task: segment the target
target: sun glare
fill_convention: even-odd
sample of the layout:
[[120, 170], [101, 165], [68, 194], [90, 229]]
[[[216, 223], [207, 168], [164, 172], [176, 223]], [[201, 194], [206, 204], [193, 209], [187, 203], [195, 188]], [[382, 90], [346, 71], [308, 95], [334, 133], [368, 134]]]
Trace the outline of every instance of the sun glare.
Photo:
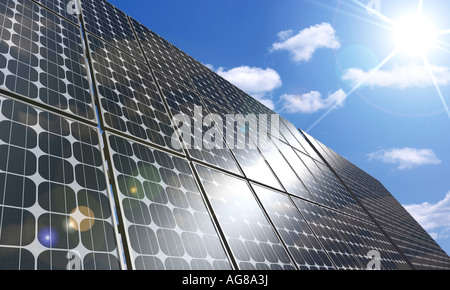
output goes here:
[[423, 56], [432, 48], [436, 45], [436, 41], [437, 31], [431, 21], [424, 17], [420, 15], [413, 15], [403, 19], [397, 23], [394, 30], [395, 34], [395, 38], [397, 45], [398, 49], [403, 52], [414, 55], [418, 55]]

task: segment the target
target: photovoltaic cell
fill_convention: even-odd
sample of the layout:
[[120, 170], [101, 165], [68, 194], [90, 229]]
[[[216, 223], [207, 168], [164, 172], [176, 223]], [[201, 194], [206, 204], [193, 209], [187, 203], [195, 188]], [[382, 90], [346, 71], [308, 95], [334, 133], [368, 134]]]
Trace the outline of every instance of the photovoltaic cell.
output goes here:
[[111, 157], [118, 194], [132, 262], [131, 269], [144, 270], [221, 270], [232, 269], [208, 212], [204, 201], [194, 178], [188, 162], [184, 159], [151, 148], [135, 142], [131, 142], [115, 135], [107, 134]]
[[256, 185], [252, 186], [282, 239], [287, 246], [299, 269], [302, 270], [334, 270], [335, 268], [315, 236], [289, 197], [278, 192]]
[[89, 82], [88, 81], [80, 28], [28, 0], [4, 0], [0, 4], [0, 88], [30, 99], [46, 104], [64, 112], [81, 117], [90, 121], [96, 122]]
[[278, 238], [258, 204], [247, 182], [243, 180], [200, 165], [196, 165], [196, 170], [221, 227], [240, 270], [294, 270], [295, 268], [284, 247]]
[[89, 47], [93, 65], [94, 76], [98, 94], [100, 98], [102, 116], [106, 127], [152, 143], [170, 150], [180, 151], [179, 141], [158, 90], [157, 86], [147, 65], [122, 52], [111, 45], [93, 36], [88, 34]]
[[22, 269], [55, 270], [77, 269], [94, 270], [121, 269], [112, 210], [104, 170], [104, 164], [99, 142], [99, 134], [97, 128], [91, 127], [4, 97], [0, 97], [0, 258], [0, 269], [17, 270]]

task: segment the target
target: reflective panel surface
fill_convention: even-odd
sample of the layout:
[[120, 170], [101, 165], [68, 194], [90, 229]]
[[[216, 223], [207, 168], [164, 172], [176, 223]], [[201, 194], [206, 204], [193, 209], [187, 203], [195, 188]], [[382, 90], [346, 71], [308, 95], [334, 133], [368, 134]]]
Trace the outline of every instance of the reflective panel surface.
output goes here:
[[135, 59], [88, 33], [88, 39], [93, 65], [93, 70], [101, 105], [101, 111], [106, 128], [112, 129], [171, 150], [181, 151], [180, 143], [167, 112], [149, 68], [146, 64]]
[[27, 0], [5, 0], [0, 3], [0, 49], [0, 88], [37, 102], [45, 104], [57, 109], [64, 113], [69, 113], [96, 123], [96, 118], [88, 78], [80, 28], [52, 13], [31, 1]]
[[187, 160], [151, 148], [138, 143], [130, 142], [120, 137], [108, 133], [108, 143], [111, 149], [111, 157], [114, 169], [114, 175], [129, 249], [132, 269], [143, 270], [220, 270], [231, 269], [231, 265], [223, 248]]
[[173, 49], [172, 45], [164, 39], [148, 28], [144, 26], [134, 19], [130, 20], [136, 32], [137, 37], [141, 44], [146, 57], [149, 62], [151, 67], [155, 70], [166, 75], [181, 84], [191, 89], [194, 88], [190, 80], [178, 59], [177, 54]]
[[101, 0], [82, 0], [81, 3], [82, 13], [86, 30], [103, 39], [132, 56], [139, 59], [144, 60], [139, 43], [136, 38], [132, 27], [129, 22], [128, 17], [125, 13], [121, 11], [108, 2]]
[[252, 186], [280, 235], [283, 241], [287, 246], [291, 254], [300, 270], [331, 270], [336, 269], [317, 239], [289, 197], [285, 195], [257, 185]]
[[285, 249], [264, 215], [248, 185], [245, 181], [197, 164], [196, 169], [209, 200], [215, 213], [240, 270], [286, 270], [295, 269], [293, 264]]
[[105, 174], [103, 158], [100, 147], [98, 129], [32, 107], [0, 96], [0, 250], [0, 269], [17, 270], [21, 269], [54, 270], [76, 269], [93, 270], [121, 269], [120, 264], [115, 229]]

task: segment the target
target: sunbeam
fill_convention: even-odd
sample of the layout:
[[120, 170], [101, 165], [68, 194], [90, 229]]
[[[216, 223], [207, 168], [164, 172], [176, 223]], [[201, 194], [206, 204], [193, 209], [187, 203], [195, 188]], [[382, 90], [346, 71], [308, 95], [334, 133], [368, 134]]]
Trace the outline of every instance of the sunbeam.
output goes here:
[[417, 14], [420, 15], [422, 14], [423, 8], [423, 0], [419, 0], [419, 6], [418, 4]]
[[[347, 98], [351, 95], [358, 89], [377, 71], [396, 55], [397, 55], [399, 51], [400, 50], [396, 49], [390, 53], [378, 66], [371, 70], [367, 76], [357, 84], [349, 91], [345, 94]], [[305, 131], [308, 132], [311, 130], [316, 126], [327, 116], [340, 105], [337, 103], [327, 111], [311, 126]]]
[[433, 73], [431, 69], [431, 67], [426, 56], [423, 56], [423, 60], [429, 74], [430, 78], [431, 78], [434, 85], [440, 98], [442, 103], [443, 103], [444, 108], [446, 111], [450, 119], [450, 112], [449, 108], [447, 104], [440, 88]]

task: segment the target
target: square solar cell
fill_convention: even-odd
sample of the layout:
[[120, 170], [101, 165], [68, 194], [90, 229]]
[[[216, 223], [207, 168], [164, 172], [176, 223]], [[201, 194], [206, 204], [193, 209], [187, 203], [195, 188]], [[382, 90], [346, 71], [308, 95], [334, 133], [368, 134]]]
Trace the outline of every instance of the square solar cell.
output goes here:
[[93, 65], [93, 72], [100, 100], [102, 117], [106, 129], [112, 129], [171, 150], [181, 152], [179, 138], [174, 129], [170, 118], [165, 108], [164, 103], [159, 93], [158, 88], [147, 65], [122, 52], [111, 45], [88, 33], [89, 47]]
[[195, 168], [197, 172], [220, 225], [240, 270], [294, 270], [295, 267], [285, 249], [268, 221], [250, 189], [249, 184], [243, 180], [197, 164]]
[[78, 116], [93, 122], [96, 122], [91, 93], [88, 79], [81, 34], [79, 27], [63, 19], [34, 3], [28, 0], [5, 0], [0, 3], [0, 49], [0, 88], [22, 96], [53, 107], [63, 112]]
[[144, 61], [144, 58], [139, 43], [134, 34], [133, 29], [129, 22], [128, 17], [126, 14], [108, 2], [103, 0], [82, 0], [81, 3], [82, 13], [86, 30], [103, 39], [136, 58]]
[[187, 160], [154, 149], [139, 143], [130, 141], [109, 133], [107, 137], [122, 217], [125, 229], [132, 269], [143, 270], [221, 270], [232, 269], [222, 245]]
[[0, 269], [17, 270], [21, 269], [54, 270], [68, 270], [72, 269], [85, 270], [116, 270], [121, 268], [121, 261], [116, 237], [117, 233], [104, 168], [104, 158], [99, 144], [100, 137], [98, 129], [0, 96], [0, 260]]

